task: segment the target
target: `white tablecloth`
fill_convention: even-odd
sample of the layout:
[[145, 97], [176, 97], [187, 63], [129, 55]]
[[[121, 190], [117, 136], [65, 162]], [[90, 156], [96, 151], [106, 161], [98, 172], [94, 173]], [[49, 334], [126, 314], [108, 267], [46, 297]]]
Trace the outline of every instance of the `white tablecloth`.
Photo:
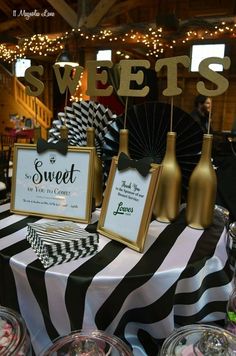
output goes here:
[[[184, 325], [189, 323], [218, 321], [224, 319], [226, 302], [231, 289], [231, 273], [229, 268], [227, 250], [227, 236], [222, 217], [216, 212], [213, 225], [205, 231], [191, 229], [184, 224], [184, 211], [175, 222], [169, 225], [153, 221], [149, 229], [144, 253], [140, 254], [119, 243], [108, 239], [100, 235], [99, 251], [96, 255], [49, 268], [45, 270], [27, 241], [25, 240], [27, 223], [49, 221], [41, 218], [16, 215], [10, 213], [8, 204], [0, 207], [0, 303], [19, 311], [25, 320], [28, 328], [36, 355], [54, 339], [60, 335], [68, 334], [71, 330], [86, 329], [99, 329], [118, 336], [131, 346], [135, 355], [156, 355], [160, 339], [162, 340], [170, 334], [176, 325]], [[93, 216], [93, 223], [98, 217], [98, 210]]]

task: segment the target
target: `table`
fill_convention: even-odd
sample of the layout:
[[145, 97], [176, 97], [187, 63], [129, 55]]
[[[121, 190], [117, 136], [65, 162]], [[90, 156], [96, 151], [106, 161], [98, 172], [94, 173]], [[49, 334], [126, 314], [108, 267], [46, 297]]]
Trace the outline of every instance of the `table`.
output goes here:
[[19, 129], [14, 129], [10, 130], [9, 135], [15, 138], [16, 141], [20, 140], [18, 139], [23, 139], [27, 140], [31, 142], [34, 138], [34, 129], [26, 128], [23, 128]]
[[[26, 322], [36, 354], [58, 336], [83, 328], [104, 330], [121, 338], [133, 347], [134, 355], [157, 355], [158, 340], [167, 337], [176, 325], [182, 325], [197, 322], [208, 322], [224, 320], [226, 302], [232, 288], [231, 281], [232, 276], [229, 265], [227, 251], [227, 236], [222, 216], [215, 212], [213, 225], [205, 231], [191, 229], [184, 224], [184, 210], [175, 222], [170, 225], [154, 221], [150, 224], [144, 253], [140, 254], [115, 241], [100, 236], [99, 251], [96, 255], [49, 268], [45, 270], [28, 243], [25, 239], [27, 223], [49, 221], [43, 218], [16, 215], [9, 212], [9, 204], [4, 204], [0, 209], [0, 303], [19, 311]], [[99, 212], [93, 213], [92, 223], [97, 220]]]

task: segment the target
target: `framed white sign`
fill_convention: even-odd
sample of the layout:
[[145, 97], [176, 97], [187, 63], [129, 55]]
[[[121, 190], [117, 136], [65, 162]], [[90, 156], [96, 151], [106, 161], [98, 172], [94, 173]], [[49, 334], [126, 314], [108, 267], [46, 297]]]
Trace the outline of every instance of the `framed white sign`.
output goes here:
[[109, 176], [101, 211], [100, 218], [98, 224], [98, 232], [112, 239], [116, 240], [125, 244], [131, 248], [136, 250], [142, 252], [144, 245], [152, 214], [152, 211], [155, 200], [160, 170], [160, 166], [156, 164], [151, 164], [150, 170], [146, 177], [144, 177], [134, 168], [129, 168], [121, 171], [117, 169], [118, 157], [113, 157]]
[[11, 211], [18, 214], [43, 216], [44, 217], [70, 220], [87, 223], [90, 221], [92, 206], [93, 179], [94, 157], [94, 148], [86, 147], [77, 147], [69, 146], [67, 154], [65, 155], [60, 154], [56, 149], [51, 149], [39, 154], [36, 149], [36, 145], [28, 144], [14, 144], [13, 178], [12, 187]]

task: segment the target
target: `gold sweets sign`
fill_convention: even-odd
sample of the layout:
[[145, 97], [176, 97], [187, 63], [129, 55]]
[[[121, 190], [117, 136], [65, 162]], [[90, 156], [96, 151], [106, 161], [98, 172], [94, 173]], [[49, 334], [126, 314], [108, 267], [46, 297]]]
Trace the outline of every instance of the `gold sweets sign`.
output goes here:
[[[139, 89], [130, 89], [131, 82], [136, 82], [140, 87], [144, 80], [144, 72], [140, 69], [134, 74], [134, 68], [142, 68], [146, 69], [150, 68], [150, 62], [147, 60], [122, 60], [119, 62], [120, 72], [120, 84], [117, 92], [119, 96], [134, 97], [145, 97], [148, 93], [150, 89], [147, 85]], [[225, 70], [229, 69], [231, 62], [229, 57], [221, 58], [217, 57], [203, 59], [199, 66], [199, 74], [208, 81], [216, 85], [216, 89], [208, 89], [204, 81], [198, 81], [196, 88], [200, 94], [211, 97], [220, 95], [226, 91], [229, 84], [227, 79], [220, 74], [210, 69], [210, 64], [221, 64]], [[108, 83], [108, 69], [113, 67], [112, 61], [94, 61], [86, 61], [86, 68], [88, 72], [87, 86], [87, 90], [86, 94], [90, 96], [110, 96], [114, 88], [110, 85], [105, 89], [98, 88], [97, 83], [101, 83], [104, 85]], [[157, 60], [155, 64], [155, 71], [158, 73], [165, 66], [167, 73], [167, 87], [163, 91], [163, 96], [175, 96], [182, 93], [182, 89], [178, 87], [177, 79], [178, 75], [178, 66], [180, 65], [188, 69], [190, 65], [190, 58], [186, 55], [166, 58]], [[84, 69], [82, 66], [73, 67], [74, 69], [73, 78], [71, 74], [72, 67], [65, 64], [63, 76], [60, 72], [59, 65], [54, 64], [53, 67], [61, 95], [65, 92], [68, 87], [71, 94], [75, 92], [80, 76]], [[26, 86], [26, 95], [37, 96], [41, 95], [44, 89], [44, 85], [42, 81], [35, 76], [35, 74], [39, 77], [43, 75], [44, 69], [42, 65], [32, 66], [27, 69], [25, 75], [25, 80], [34, 87]], [[98, 72], [98, 68], [102, 69]]]

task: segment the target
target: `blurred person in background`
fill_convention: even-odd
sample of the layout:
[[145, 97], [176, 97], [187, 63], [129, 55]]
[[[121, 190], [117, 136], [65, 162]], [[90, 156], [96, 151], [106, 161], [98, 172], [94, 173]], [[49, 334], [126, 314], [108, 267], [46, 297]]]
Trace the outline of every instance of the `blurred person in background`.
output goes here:
[[[211, 110], [212, 103], [211, 98], [208, 97], [200, 94], [195, 98], [194, 105], [194, 109], [190, 114], [195, 121], [199, 124], [203, 131], [203, 133], [207, 133], [208, 127], [209, 114]], [[210, 132], [212, 131], [210, 128]]]

